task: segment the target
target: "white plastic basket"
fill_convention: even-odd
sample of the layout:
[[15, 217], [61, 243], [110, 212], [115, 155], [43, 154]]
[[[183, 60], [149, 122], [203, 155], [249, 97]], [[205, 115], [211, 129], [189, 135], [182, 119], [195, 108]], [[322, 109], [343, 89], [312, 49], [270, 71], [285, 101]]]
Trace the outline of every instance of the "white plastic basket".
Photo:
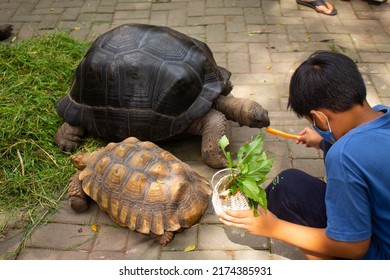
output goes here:
[[[224, 198], [221, 198], [221, 193], [225, 191], [225, 185], [228, 181], [232, 173], [232, 169], [228, 168], [219, 171], [214, 174], [211, 180], [212, 188], [213, 186], [212, 203], [215, 211], [218, 216], [224, 209], [241, 210], [245, 210], [250, 209], [247, 199], [241, 191], [240, 191], [233, 195], [224, 196]], [[237, 172], [234, 169], [233, 172]]]

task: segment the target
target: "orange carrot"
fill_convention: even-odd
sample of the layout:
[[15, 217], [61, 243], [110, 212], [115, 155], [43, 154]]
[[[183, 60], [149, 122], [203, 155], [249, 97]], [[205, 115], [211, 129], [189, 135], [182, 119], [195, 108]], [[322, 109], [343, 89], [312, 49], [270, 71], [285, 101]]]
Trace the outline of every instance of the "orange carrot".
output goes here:
[[266, 126], [265, 130], [267, 133], [283, 137], [291, 139], [297, 139], [298, 135], [295, 135], [283, 132], [279, 130], [273, 128], [267, 127]]

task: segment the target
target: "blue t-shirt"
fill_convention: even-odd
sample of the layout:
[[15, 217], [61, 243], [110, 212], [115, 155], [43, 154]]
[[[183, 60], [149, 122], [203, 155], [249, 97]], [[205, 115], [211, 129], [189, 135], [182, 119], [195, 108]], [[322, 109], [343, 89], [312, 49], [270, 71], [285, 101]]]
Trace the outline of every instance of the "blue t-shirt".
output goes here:
[[385, 112], [382, 116], [370, 122], [353, 129], [336, 141], [328, 152], [326, 158], [327, 188], [325, 200], [328, 218], [326, 232], [327, 236], [338, 241], [353, 242], [362, 241], [371, 237], [370, 247], [363, 259], [390, 259], [390, 129], [390, 107], [379, 105], [374, 107], [374, 110]]

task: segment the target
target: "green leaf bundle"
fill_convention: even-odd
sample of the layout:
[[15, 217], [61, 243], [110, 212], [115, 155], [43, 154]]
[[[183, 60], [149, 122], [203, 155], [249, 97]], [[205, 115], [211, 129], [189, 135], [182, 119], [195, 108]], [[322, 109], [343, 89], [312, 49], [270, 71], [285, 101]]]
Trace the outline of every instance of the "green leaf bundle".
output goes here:
[[274, 159], [273, 158], [268, 158], [264, 150], [263, 152], [263, 138], [259, 135], [257, 135], [249, 142], [240, 147], [237, 153], [237, 159], [233, 160], [230, 152], [225, 150], [229, 143], [228, 137], [224, 136], [219, 140], [219, 144], [227, 160], [226, 167], [232, 170], [226, 189], [228, 189], [230, 194], [234, 194], [239, 191], [240, 191], [247, 197], [249, 206], [253, 209], [255, 216], [258, 216], [258, 206], [260, 205], [263, 209], [267, 210], [267, 200], [265, 190], [260, 186], [267, 180], [267, 176], [272, 167]]

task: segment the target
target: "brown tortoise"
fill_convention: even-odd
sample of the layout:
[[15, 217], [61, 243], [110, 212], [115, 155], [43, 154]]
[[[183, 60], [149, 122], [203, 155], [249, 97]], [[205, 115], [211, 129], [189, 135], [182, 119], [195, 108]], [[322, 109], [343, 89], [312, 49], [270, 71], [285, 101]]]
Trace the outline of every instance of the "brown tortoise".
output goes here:
[[218, 66], [209, 47], [204, 43], [168, 27], [140, 24], [125, 24], [111, 30], [98, 37], [93, 43], [76, 70], [72, 87], [69, 93], [58, 100], [56, 104], [58, 114], [65, 121], [56, 134], [55, 140], [60, 149], [70, 151], [75, 150], [80, 144], [85, 135], [97, 136], [107, 141], [117, 142], [131, 136], [143, 141], [158, 142], [186, 135], [202, 135], [201, 153], [205, 163], [214, 168], [225, 167], [226, 160], [218, 144], [219, 139], [226, 134], [227, 119], [245, 126], [261, 128], [270, 125], [268, 113], [261, 105], [251, 99], [228, 97], [232, 87], [230, 80], [231, 73], [223, 67]]
[[88, 197], [92, 198], [117, 224], [151, 236], [158, 239], [161, 245], [165, 245], [172, 240], [174, 233], [188, 228], [197, 223], [206, 210], [212, 190], [208, 181], [196, 172], [188, 165], [151, 142], [143, 142], [134, 137], [130, 137], [119, 143], [110, 143], [105, 147], [91, 153], [79, 153], [71, 156], [71, 161], [79, 171], [72, 176], [69, 186], [69, 201], [72, 208], [80, 212], [88, 209]]

